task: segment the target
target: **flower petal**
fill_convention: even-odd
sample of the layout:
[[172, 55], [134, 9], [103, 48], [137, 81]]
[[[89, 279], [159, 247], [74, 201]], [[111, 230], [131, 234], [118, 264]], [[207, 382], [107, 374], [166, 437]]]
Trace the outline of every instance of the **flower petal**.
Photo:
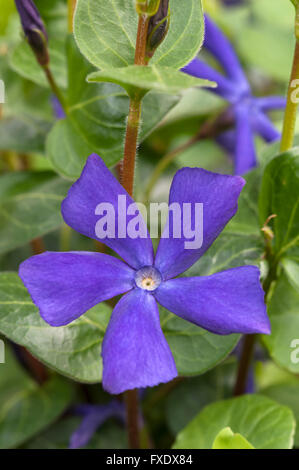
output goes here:
[[123, 422], [125, 421], [125, 408], [123, 403], [115, 401], [113, 401], [103, 405], [87, 405], [87, 404], [76, 407], [75, 413], [84, 416], [78, 428], [71, 434], [69, 448], [74, 449], [85, 447], [98, 429], [110, 418], [114, 417]]
[[268, 96], [264, 97], [256, 98], [256, 102], [258, 106], [261, 110], [265, 112], [278, 109], [285, 109], [287, 101], [285, 97], [279, 96], [274, 96]]
[[103, 386], [109, 393], [118, 394], [126, 390], [151, 386], [170, 381], [178, 375], [172, 354], [161, 329], [157, 303], [152, 295], [140, 289], [135, 289], [121, 298], [114, 310], [104, 338], [102, 350], [103, 362]]
[[130, 290], [134, 284], [134, 271], [121, 261], [113, 257], [100, 253], [78, 252], [57, 253], [53, 252], [47, 252], [27, 259], [20, 265], [19, 274], [30, 294], [33, 301], [37, 306], [43, 319], [52, 326], [60, 326], [68, 324], [99, 303]]
[[236, 88], [226, 77], [198, 58], [195, 58], [181, 70], [187, 74], [195, 77], [209, 80], [217, 83], [217, 88], [209, 88], [209, 92], [210, 91], [220, 96], [229, 101], [232, 101], [236, 95]]
[[218, 135], [216, 138], [217, 143], [225, 149], [229, 154], [233, 155], [235, 151], [236, 145], [236, 131], [232, 129], [227, 131], [226, 131]]
[[252, 266], [243, 267], [235, 268], [206, 277], [184, 277], [164, 282], [155, 292], [155, 297], [161, 305], [180, 317], [214, 333], [224, 335], [234, 333], [241, 333], [248, 334], [257, 333], [270, 334], [270, 324], [264, 300], [264, 293], [259, 280], [259, 268]]
[[[203, 255], [237, 211], [237, 206], [238, 198], [245, 183], [242, 177], [216, 174], [199, 168], [183, 168], [175, 174], [170, 191], [169, 204], [178, 203], [183, 215], [183, 203], [191, 203], [192, 225], [194, 228], [195, 203], [203, 203], [203, 228], [201, 222], [196, 221], [196, 227], [202, 231], [203, 241], [201, 248], [192, 249], [184, 247], [187, 240], [183, 235], [186, 224], [183, 216], [175, 225], [172, 217], [169, 217], [169, 237], [166, 239], [166, 227], [159, 244], [155, 261], [155, 265], [165, 279], [174, 277], [188, 269], [191, 266]], [[181, 234], [181, 238], [175, 238], [179, 233], [174, 233], [173, 224], [176, 229], [180, 228]], [[180, 227], [176, 226], [180, 223]]]
[[250, 87], [237, 56], [232, 45], [218, 26], [210, 19], [208, 15], [205, 15], [205, 37], [204, 46], [213, 56], [217, 58], [219, 62], [223, 67], [229, 77], [235, 81], [237, 86], [241, 88], [243, 92], [250, 91]]
[[235, 174], [240, 175], [244, 174], [256, 166], [257, 162], [256, 158], [256, 154], [254, 138], [254, 131], [251, 122], [251, 107], [244, 105], [239, 105], [235, 107], [236, 127], [236, 141], [235, 164]]
[[[119, 217], [125, 216], [128, 206], [134, 203], [132, 199], [105, 165], [101, 158], [98, 155], [94, 154], [89, 157], [80, 177], [78, 181], [74, 183], [70, 189], [67, 197], [62, 204], [62, 214], [65, 222], [75, 230], [91, 238], [99, 240], [96, 236], [95, 230], [99, 217], [95, 213], [97, 206], [101, 203], [108, 203], [110, 207], [114, 206], [115, 235], [110, 238], [101, 239], [100, 241], [105, 244], [120, 255], [130, 266], [137, 269], [143, 266], [152, 265], [153, 261], [153, 247], [144, 222], [143, 223], [143, 230], [147, 237], [145, 238], [129, 238], [126, 234], [118, 236]], [[118, 196], [126, 196], [126, 201], [123, 209], [118, 210]], [[137, 215], [135, 214], [126, 218], [127, 225]]]
[[255, 118], [254, 123], [254, 128], [255, 132], [259, 134], [266, 142], [272, 142], [281, 138], [281, 134], [280, 133], [276, 128], [268, 117], [264, 113], [260, 112], [258, 112]]

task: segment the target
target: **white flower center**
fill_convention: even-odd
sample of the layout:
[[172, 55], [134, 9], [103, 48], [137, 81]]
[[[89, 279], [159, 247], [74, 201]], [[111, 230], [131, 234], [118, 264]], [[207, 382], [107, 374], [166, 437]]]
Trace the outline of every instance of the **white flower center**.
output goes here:
[[135, 276], [135, 282], [137, 286], [138, 287], [144, 290], [151, 291], [152, 291], [156, 290], [161, 283], [162, 281], [162, 277], [159, 271], [155, 268], [151, 266], [147, 266], [138, 270]]

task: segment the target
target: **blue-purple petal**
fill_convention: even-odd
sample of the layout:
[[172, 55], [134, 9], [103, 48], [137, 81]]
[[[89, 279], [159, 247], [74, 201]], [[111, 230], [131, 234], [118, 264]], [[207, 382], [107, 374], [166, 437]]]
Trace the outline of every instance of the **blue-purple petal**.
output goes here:
[[219, 62], [223, 67], [228, 76], [235, 82], [235, 86], [239, 87], [243, 92], [250, 91], [250, 87], [241, 65], [232, 45], [224, 34], [216, 24], [210, 19], [208, 15], [205, 15], [205, 37], [204, 46], [213, 56], [217, 58]]
[[243, 267], [235, 268], [206, 277], [183, 277], [170, 280], [161, 284], [155, 292], [156, 299], [162, 306], [182, 318], [216, 334], [225, 335], [235, 333], [251, 334], [255, 333], [270, 334], [270, 324], [264, 300], [264, 293], [259, 280], [260, 273], [258, 268], [253, 266], [245, 266]]
[[80, 414], [83, 418], [79, 426], [72, 434], [70, 440], [69, 448], [74, 449], [85, 447], [98, 429], [100, 427], [110, 418], [115, 418], [123, 422], [125, 421], [125, 408], [123, 403], [115, 400], [103, 405], [88, 405], [88, 404], [77, 406], [74, 410], [76, 414]]
[[236, 139], [235, 162], [235, 174], [240, 175], [244, 174], [256, 167], [257, 163], [254, 136], [254, 130], [252, 124], [252, 117], [251, 110], [250, 106], [245, 104], [241, 104], [235, 107], [236, 129]]
[[174, 234], [172, 217], [169, 218], [169, 237], [165, 238], [165, 230], [159, 244], [155, 261], [155, 265], [162, 275], [164, 279], [169, 279], [182, 273], [190, 267], [204, 254], [221, 232], [229, 221], [236, 213], [238, 206], [238, 198], [245, 183], [242, 177], [236, 176], [222, 175], [214, 173], [198, 168], [183, 168], [177, 172], [173, 180], [170, 192], [169, 200], [169, 204], [178, 203], [183, 213], [183, 203], [191, 203], [192, 213], [192, 224], [194, 228], [194, 223], [195, 204], [199, 203], [203, 204], [203, 227], [197, 226], [197, 231], [202, 230], [203, 242], [201, 247], [196, 249], [185, 248], [185, 243], [187, 240], [184, 236], [184, 221], [182, 216], [179, 222], [181, 229], [181, 238], [176, 238], [176, 232]]
[[20, 265], [19, 274], [30, 294], [33, 301], [37, 306], [43, 319], [52, 326], [60, 326], [68, 324], [99, 303], [118, 295], [129, 291], [134, 286], [134, 270], [121, 261], [111, 256], [100, 253], [78, 252], [57, 253], [52, 251], [29, 258]]
[[[115, 218], [115, 235], [99, 240], [117, 253], [131, 266], [136, 269], [153, 264], [153, 246], [144, 222], [142, 220], [143, 232], [147, 235], [143, 238], [130, 238], [124, 234], [119, 236], [119, 221], [118, 217], [125, 216], [128, 206], [135, 203], [132, 199], [106, 166], [101, 158], [97, 155], [93, 154], [88, 159], [80, 177], [72, 186], [69, 191], [67, 198], [62, 202], [62, 214], [66, 223], [75, 230], [84, 235], [91, 238], [98, 239], [96, 235], [96, 225], [99, 220], [99, 216], [95, 214], [97, 206], [102, 203], [107, 203], [114, 208]], [[126, 201], [123, 209], [118, 210], [118, 196], [126, 196]], [[137, 215], [129, 215], [126, 220], [127, 224]]]
[[255, 100], [258, 106], [261, 110], [265, 112], [270, 111], [277, 110], [279, 109], [284, 110], [286, 106], [286, 98], [281, 96], [268, 96], [264, 97], [256, 98]]
[[195, 77], [209, 80], [217, 83], [217, 88], [211, 88], [208, 90], [220, 96], [229, 101], [233, 100], [236, 95], [236, 87], [230, 80], [207, 64], [198, 58], [195, 58], [181, 70], [187, 74]]
[[114, 310], [104, 338], [102, 349], [103, 363], [103, 388], [110, 393], [119, 394], [129, 389], [142, 388], [157, 385], [171, 380], [178, 375], [172, 354], [161, 329], [157, 303], [151, 294], [136, 288], [121, 298]]
[[270, 143], [277, 140], [281, 138], [281, 134], [276, 128], [268, 117], [264, 113], [260, 112], [258, 112], [254, 120], [254, 124], [253, 125], [255, 132], [261, 136], [266, 142]]

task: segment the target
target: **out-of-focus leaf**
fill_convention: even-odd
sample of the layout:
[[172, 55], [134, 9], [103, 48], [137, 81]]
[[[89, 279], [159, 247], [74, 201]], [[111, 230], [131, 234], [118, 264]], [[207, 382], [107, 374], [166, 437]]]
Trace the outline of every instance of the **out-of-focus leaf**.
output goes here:
[[62, 222], [60, 211], [61, 202], [67, 191], [69, 184], [50, 172], [16, 172], [3, 174], [0, 178], [0, 253], [7, 252], [25, 244], [35, 238], [43, 235], [57, 228]]
[[299, 382], [297, 378], [297, 383], [286, 383], [273, 385], [267, 388], [261, 390], [262, 394], [276, 401], [281, 404], [286, 406], [292, 410], [297, 423], [296, 427], [296, 431], [294, 441], [295, 446], [299, 447], [299, 403], [298, 399], [299, 393]]
[[111, 311], [110, 307], [103, 303], [98, 305], [69, 325], [55, 328], [48, 325], [40, 316], [37, 308], [32, 302], [27, 290], [16, 273], [1, 273], [0, 278], [0, 333], [7, 337], [16, 343], [25, 346], [35, 356], [47, 365], [64, 375], [78, 381], [91, 383], [100, 382], [102, 369], [101, 362], [101, 345]]
[[[43, 70], [37, 62], [35, 57], [30, 47], [26, 41], [22, 41], [13, 51], [10, 62], [13, 69], [23, 77], [34, 82], [35, 83], [44, 87], [50, 87]], [[51, 39], [49, 43], [50, 65], [51, 71], [58, 85], [63, 88], [66, 88], [67, 84], [67, 71], [65, 49], [65, 40]]]
[[11, 351], [6, 347], [5, 364], [0, 364], [0, 448], [4, 449], [17, 447], [32, 437], [46, 428], [56, 420], [70, 404], [72, 397], [72, 389], [70, 384], [59, 377], [54, 377], [50, 379], [41, 387], [31, 379], [19, 365], [16, 361]]

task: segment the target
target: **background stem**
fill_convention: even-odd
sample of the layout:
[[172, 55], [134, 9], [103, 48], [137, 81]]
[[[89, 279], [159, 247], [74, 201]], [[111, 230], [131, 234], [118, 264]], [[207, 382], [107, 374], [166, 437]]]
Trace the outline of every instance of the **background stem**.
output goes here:
[[68, 32], [71, 33], [73, 32], [73, 23], [74, 13], [76, 6], [76, 1], [78, 0], [68, 0]]
[[[254, 355], [254, 350], [255, 342], [257, 335], [246, 335], [244, 338], [244, 342], [239, 363], [236, 381], [234, 391], [234, 395], [237, 396], [244, 394], [246, 390], [246, 388], [250, 366], [252, 360]], [[270, 268], [268, 274], [263, 283], [263, 287], [265, 294], [265, 303], [267, 304], [269, 299], [269, 295], [272, 284], [277, 278], [277, 274], [278, 264], [277, 260], [273, 257], [271, 252], [266, 249], [267, 256]], [[267, 247], [267, 240], [266, 245]]]
[[139, 449], [140, 447], [139, 419], [138, 393], [136, 388], [135, 390], [128, 390], [125, 395], [126, 402], [127, 420], [128, 440], [130, 449]]
[[293, 81], [299, 79], [299, 43], [297, 39], [296, 42], [292, 70], [288, 91], [287, 102], [284, 119], [283, 130], [281, 144], [280, 149], [282, 153], [292, 148], [294, 139], [295, 132], [295, 128], [297, 115], [298, 103], [292, 100], [292, 95], [294, 91]]
[[234, 391], [234, 396], [238, 396], [244, 394], [246, 390], [246, 388], [248, 377], [251, 361], [253, 357], [255, 341], [256, 335], [246, 335], [244, 338], [244, 342], [238, 369], [237, 377], [235, 386]]
[[50, 66], [44, 66], [43, 68], [47, 79], [50, 86], [54, 94], [58, 99], [65, 113], [67, 114], [67, 106], [64, 97], [55, 80], [49, 67]]

